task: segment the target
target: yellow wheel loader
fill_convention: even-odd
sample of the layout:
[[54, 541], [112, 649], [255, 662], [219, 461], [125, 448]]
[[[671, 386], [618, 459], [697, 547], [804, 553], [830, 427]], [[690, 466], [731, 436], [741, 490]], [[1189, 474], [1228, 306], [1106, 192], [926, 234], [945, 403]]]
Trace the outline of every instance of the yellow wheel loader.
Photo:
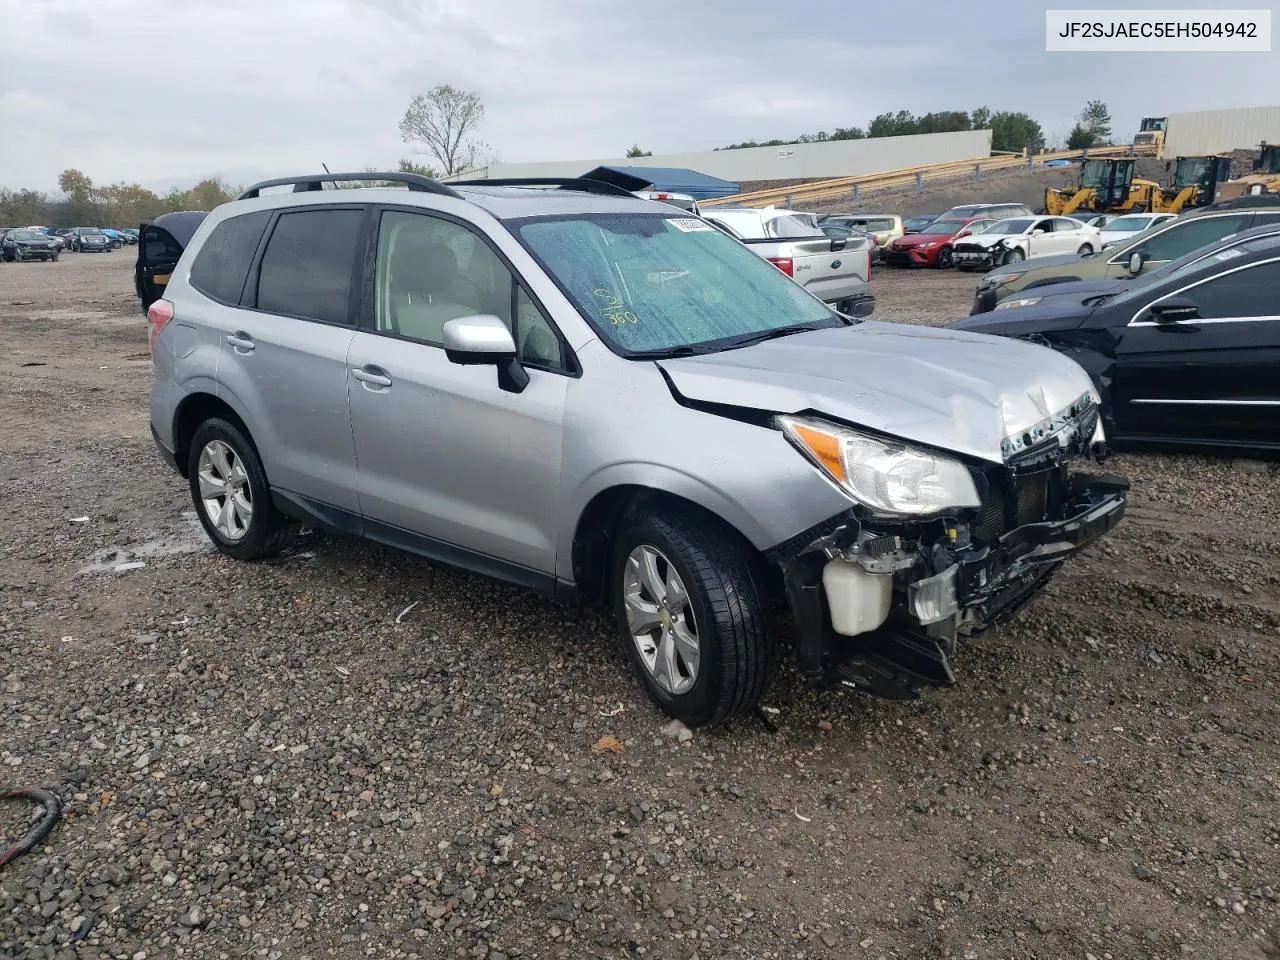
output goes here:
[[1228, 156], [1194, 156], [1177, 158], [1173, 186], [1158, 191], [1152, 212], [1176, 213], [1210, 204], [1218, 197], [1219, 187], [1230, 179], [1232, 159]]
[[1164, 141], [1168, 123], [1168, 117], [1149, 117], [1142, 120], [1139, 132], [1133, 137], [1133, 145], [1141, 151], [1150, 151], [1157, 159], [1163, 159]]
[[1155, 181], [1133, 178], [1136, 162], [1133, 158], [1117, 159], [1086, 159], [1082, 165], [1079, 186], [1059, 189], [1046, 187], [1044, 213], [1051, 215], [1069, 215], [1079, 212], [1112, 213], [1151, 212], [1160, 187]]
[[1224, 183], [1217, 190], [1215, 199], [1231, 199], [1243, 196], [1267, 193], [1280, 193], [1280, 146], [1263, 142], [1259, 156], [1253, 166], [1254, 174]]

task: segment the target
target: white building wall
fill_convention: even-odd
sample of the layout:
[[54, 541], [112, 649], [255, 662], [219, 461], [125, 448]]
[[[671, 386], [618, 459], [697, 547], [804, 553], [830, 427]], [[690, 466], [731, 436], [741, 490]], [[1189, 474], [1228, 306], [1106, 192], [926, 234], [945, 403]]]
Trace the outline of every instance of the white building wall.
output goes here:
[[985, 157], [990, 154], [991, 130], [944, 133], [789, 145], [643, 157], [497, 164], [461, 175], [454, 179], [525, 177], [577, 177], [600, 165], [651, 166], [685, 168], [738, 183], [749, 181], [828, 178], [866, 174], [912, 166]]
[[1164, 151], [1165, 157], [1205, 155], [1234, 150], [1256, 148], [1261, 141], [1280, 144], [1280, 106], [1271, 106], [1169, 114]]

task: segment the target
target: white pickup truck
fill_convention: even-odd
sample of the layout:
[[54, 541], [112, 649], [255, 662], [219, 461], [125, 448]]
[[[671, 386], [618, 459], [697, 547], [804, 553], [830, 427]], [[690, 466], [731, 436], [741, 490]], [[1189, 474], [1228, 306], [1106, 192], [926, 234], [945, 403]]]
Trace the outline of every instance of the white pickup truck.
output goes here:
[[718, 206], [702, 209], [703, 218], [743, 243], [839, 312], [863, 318], [873, 313], [875, 300], [869, 291], [871, 264], [870, 242], [864, 238], [829, 237], [817, 226], [813, 215], [784, 209]]

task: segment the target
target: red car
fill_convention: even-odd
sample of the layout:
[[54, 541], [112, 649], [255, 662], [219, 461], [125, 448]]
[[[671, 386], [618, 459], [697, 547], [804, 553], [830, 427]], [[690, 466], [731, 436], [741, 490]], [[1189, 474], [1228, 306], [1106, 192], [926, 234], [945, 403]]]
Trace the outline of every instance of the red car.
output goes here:
[[886, 264], [902, 266], [929, 266], [948, 268], [952, 266], [952, 243], [961, 237], [982, 232], [998, 221], [993, 218], [973, 218], [969, 219], [939, 219], [925, 226], [920, 232], [905, 235], [894, 240], [882, 250], [881, 259]]

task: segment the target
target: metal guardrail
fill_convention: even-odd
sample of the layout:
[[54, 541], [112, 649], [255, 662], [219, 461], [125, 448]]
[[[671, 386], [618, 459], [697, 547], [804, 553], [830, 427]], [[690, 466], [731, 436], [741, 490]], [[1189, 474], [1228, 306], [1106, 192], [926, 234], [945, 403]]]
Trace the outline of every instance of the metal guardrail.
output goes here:
[[786, 187], [740, 193], [735, 195], [698, 201], [701, 206], [731, 205], [757, 207], [784, 205], [788, 202], [811, 201], [848, 196], [856, 202], [862, 190], [874, 190], [914, 184], [921, 185], [924, 181], [956, 176], [972, 170], [978, 180], [984, 172], [1024, 167], [1032, 168], [1049, 160], [1100, 157], [1154, 156], [1154, 148], [1128, 145], [1116, 146], [1042, 153], [1029, 157], [1017, 154], [1007, 154], [908, 167], [862, 175], [834, 178]]

